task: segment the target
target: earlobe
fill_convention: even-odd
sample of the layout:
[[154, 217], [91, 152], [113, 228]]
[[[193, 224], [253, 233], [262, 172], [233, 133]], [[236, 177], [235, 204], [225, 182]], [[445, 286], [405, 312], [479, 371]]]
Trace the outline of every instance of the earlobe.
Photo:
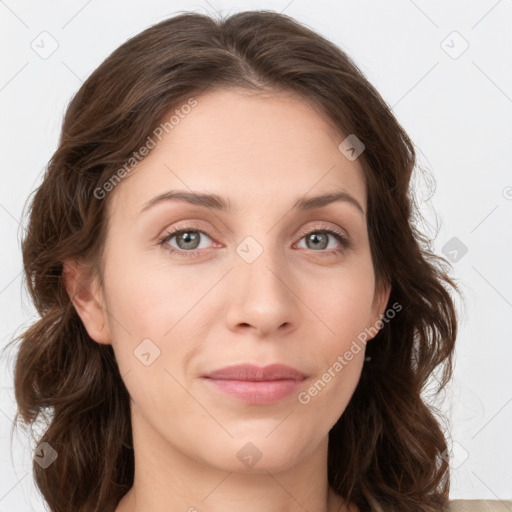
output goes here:
[[386, 284], [382, 286], [380, 290], [376, 291], [374, 298], [372, 309], [372, 325], [378, 328], [377, 321], [381, 320], [386, 311], [385, 308], [388, 303], [391, 290], [391, 284], [386, 283]]
[[104, 299], [100, 288], [97, 284], [97, 280], [89, 268], [76, 261], [68, 261], [64, 265], [62, 274], [66, 289], [72, 303], [77, 313], [80, 317], [90, 337], [95, 341], [102, 344], [111, 344], [111, 337]]

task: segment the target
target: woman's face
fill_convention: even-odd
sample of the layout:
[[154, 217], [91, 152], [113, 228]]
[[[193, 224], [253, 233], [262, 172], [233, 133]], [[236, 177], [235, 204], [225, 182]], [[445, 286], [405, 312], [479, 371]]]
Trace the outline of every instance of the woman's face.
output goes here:
[[[112, 343], [123, 379], [131, 396], [134, 431], [152, 440], [147, 449], [159, 453], [172, 452], [227, 471], [262, 470], [277, 471], [293, 466], [317, 450], [346, 407], [358, 383], [364, 360], [364, 343], [354, 341], [383, 315], [390, 289], [377, 296], [366, 222], [366, 191], [360, 162], [346, 157], [338, 147], [343, 140], [318, 113], [295, 96], [279, 94], [263, 97], [241, 90], [223, 90], [197, 96], [195, 107], [180, 110], [179, 120], [154, 148], [113, 191], [103, 269], [104, 286], [95, 298], [106, 307], [106, 313], [81, 314], [90, 336], [100, 343]], [[294, 367], [307, 377], [303, 380], [253, 384], [211, 380], [204, 376], [223, 367], [246, 363], [262, 366], [278, 363]], [[171, 192], [217, 195], [230, 208], [218, 208], [220, 202], [161, 198]], [[312, 204], [308, 208], [294, 207], [298, 200], [342, 192], [354, 199]], [[326, 230], [339, 231], [349, 245]], [[180, 228], [182, 235], [166, 235]]]

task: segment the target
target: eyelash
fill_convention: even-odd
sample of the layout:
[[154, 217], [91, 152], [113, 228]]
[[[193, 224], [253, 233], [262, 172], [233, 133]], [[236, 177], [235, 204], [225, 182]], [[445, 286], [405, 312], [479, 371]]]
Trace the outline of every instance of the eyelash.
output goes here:
[[[166, 232], [158, 241], [158, 245], [162, 246], [171, 253], [187, 258], [199, 256], [203, 249], [199, 250], [186, 251], [174, 248], [166, 243], [175, 236], [185, 232], [189, 232], [191, 231], [203, 234], [212, 239], [212, 237], [206, 232], [193, 226], [184, 226], [171, 231]], [[340, 248], [328, 251], [312, 251], [315, 252], [323, 252], [329, 254], [340, 254], [351, 248], [351, 242], [342, 232], [330, 227], [324, 226], [320, 226], [307, 232], [301, 234], [301, 239], [313, 233], [326, 233], [331, 235], [339, 241], [341, 245]]]

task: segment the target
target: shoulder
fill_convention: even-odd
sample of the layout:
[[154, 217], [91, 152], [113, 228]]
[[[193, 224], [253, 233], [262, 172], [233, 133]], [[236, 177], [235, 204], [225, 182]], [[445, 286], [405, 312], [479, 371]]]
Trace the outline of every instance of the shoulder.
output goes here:
[[454, 500], [450, 500], [447, 512], [512, 512], [512, 501], [504, 500], [474, 500], [456, 499]]

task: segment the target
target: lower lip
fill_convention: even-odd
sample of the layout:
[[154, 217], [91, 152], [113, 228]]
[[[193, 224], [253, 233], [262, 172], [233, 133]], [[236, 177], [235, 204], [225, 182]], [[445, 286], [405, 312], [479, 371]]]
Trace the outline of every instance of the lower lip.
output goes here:
[[245, 402], [256, 405], [261, 405], [275, 403], [297, 392], [302, 385], [303, 381], [288, 379], [269, 381], [254, 381], [226, 380], [208, 378], [204, 379], [212, 386], [224, 393]]

